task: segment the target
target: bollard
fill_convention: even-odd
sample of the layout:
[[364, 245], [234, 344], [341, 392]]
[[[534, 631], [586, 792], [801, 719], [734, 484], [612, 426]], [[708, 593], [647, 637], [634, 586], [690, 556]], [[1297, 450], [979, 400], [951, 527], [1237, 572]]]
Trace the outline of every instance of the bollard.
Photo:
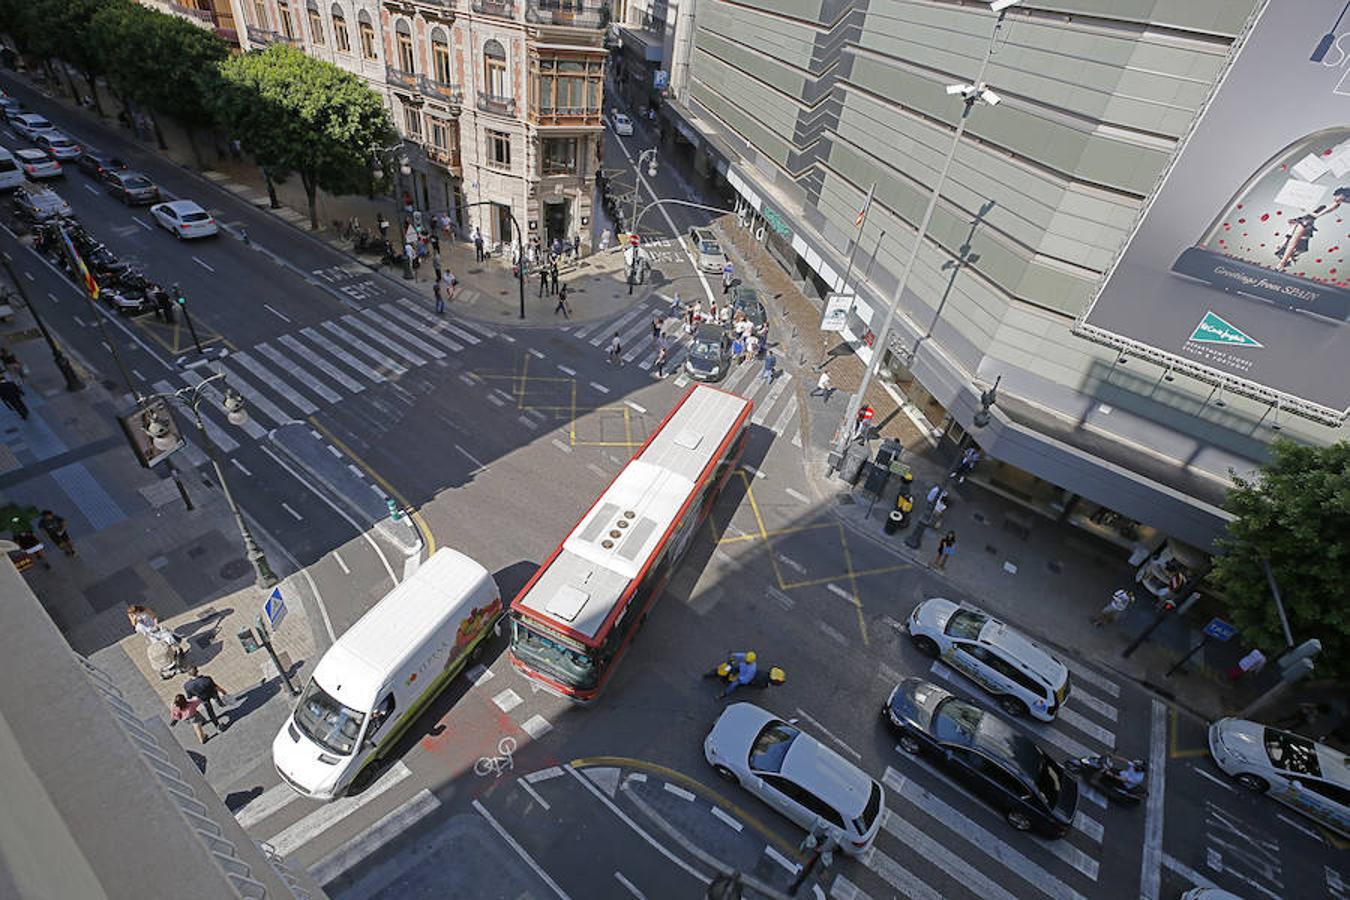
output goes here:
[[399, 508], [395, 500], [389, 497], [386, 502], [390, 517], [392, 521], [397, 522], [402, 520], [404, 514]]

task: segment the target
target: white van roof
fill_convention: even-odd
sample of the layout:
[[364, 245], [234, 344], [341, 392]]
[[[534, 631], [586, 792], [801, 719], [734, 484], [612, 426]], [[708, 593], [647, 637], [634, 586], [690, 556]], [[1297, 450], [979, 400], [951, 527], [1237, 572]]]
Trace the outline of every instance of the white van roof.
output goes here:
[[321, 687], [346, 706], [364, 711], [372, 708], [391, 673], [397, 671], [416, 650], [427, 635], [436, 631], [449, 619], [462, 619], [472, 608], [465, 605], [483, 601], [482, 583], [488, 581], [491, 594], [498, 592], [489, 572], [473, 559], [450, 548], [441, 548], [420, 566], [417, 571], [377, 603], [332, 645], [316, 667], [313, 677]]

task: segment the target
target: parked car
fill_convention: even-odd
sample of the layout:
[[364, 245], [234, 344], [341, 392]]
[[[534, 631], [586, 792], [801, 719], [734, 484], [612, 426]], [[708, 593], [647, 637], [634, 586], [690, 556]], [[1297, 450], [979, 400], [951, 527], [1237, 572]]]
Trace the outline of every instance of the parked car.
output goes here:
[[759, 299], [758, 292], [751, 288], [740, 286], [733, 289], [732, 311], [734, 317], [737, 312], [742, 313], [753, 325], [757, 333], [763, 337], [767, 336], [767, 326], [768, 320], [766, 310], [763, 303]]
[[900, 747], [907, 753], [925, 756], [1004, 814], [1009, 824], [1019, 831], [1033, 830], [1053, 838], [1063, 837], [1072, 827], [1078, 796], [1077, 782], [1033, 740], [988, 711], [944, 689], [919, 678], [906, 678], [897, 685], [882, 708], [882, 717], [898, 737]]
[[1305, 737], [1250, 721], [1227, 717], [1212, 723], [1207, 733], [1210, 755], [1219, 768], [1248, 790], [1266, 794], [1346, 838], [1350, 838], [1350, 758], [1344, 753]]
[[151, 214], [159, 224], [180, 239], [197, 238], [218, 234], [218, 227], [214, 219], [195, 202], [188, 200], [176, 200], [157, 204], [149, 208]]
[[884, 788], [851, 763], [792, 724], [751, 703], [735, 703], [725, 709], [704, 741], [705, 758], [720, 776], [744, 788], [806, 830], [821, 830], [835, 841], [843, 852], [856, 856], [867, 852], [880, 829], [885, 807]]
[[730, 339], [727, 333], [721, 326], [711, 323], [705, 323], [700, 326], [693, 336], [685, 363], [685, 370], [690, 377], [696, 380], [710, 382], [719, 381], [725, 377], [731, 364]]
[[932, 657], [939, 657], [993, 695], [1006, 713], [1017, 716], [1029, 714], [1043, 721], [1052, 721], [1070, 692], [1069, 671], [1063, 663], [1034, 641], [981, 611], [941, 598], [931, 598], [916, 605], [906, 623], [912, 642], [920, 652]]
[[106, 170], [126, 170], [128, 166], [126, 162], [117, 157], [85, 149], [77, 160], [77, 164], [82, 171], [100, 178]]
[[726, 256], [715, 235], [710, 229], [694, 227], [688, 231], [694, 256], [700, 269], [705, 272], [720, 274], [726, 261]]
[[632, 120], [625, 114], [617, 111], [611, 112], [611, 127], [615, 134], [621, 136], [632, 136], [634, 132], [634, 128]]
[[76, 160], [82, 155], [82, 148], [72, 139], [60, 131], [52, 130], [39, 133], [34, 139], [35, 145], [46, 152], [55, 159], [65, 161]]
[[72, 215], [71, 207], [54, 190], [34, 185], [17, 188], [14, 194], [14, 204], [17, 215], [29, 222], [43, 222], [60, 217], [68, 217]]
[[113, 169], [105, 171], [101, 176], [107, 190], [126, 204], [153, 203], [160, 201], [160, 190], [148, 177], [139, 172]]
[[45, 151], [37, 149], [27, 148], [14, 151], [15, 157], [27, 178], [33, 181], [50, 178], [61, 177], [64, 173], [61, 165]]
[[24, 173], [13, 153], [6, 149], [0, 147], [0, 190], [12, 190], [22, 186], [26, 181]]
[[38, 114], [25, 112], [17, 114], [9, 120], [14, 130], [29, 140], [35, 140], [38, 134], [55, 130], [55, 126], [44, 117]]
[[28, 111], [20, 100], [10, 97], [6, 97], [0, 100], [0, 118], [7, 122], [18, 116]]

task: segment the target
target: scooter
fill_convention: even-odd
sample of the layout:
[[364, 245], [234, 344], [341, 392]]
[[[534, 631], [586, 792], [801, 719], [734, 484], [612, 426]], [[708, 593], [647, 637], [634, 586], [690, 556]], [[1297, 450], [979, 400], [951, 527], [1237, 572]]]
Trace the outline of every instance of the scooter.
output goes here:
[[[1142, 781], [1134, 787], [1127, 787], [1117, 778], [1115, 773], [1124, 766], [1125, 761], [1108, 755], [1065, 759], [1063, 767], [1071, 775], [1081, 779], [1104, 793], [1108, 800], [1123, 806], [1136, 806], [1143, 800], [1147, 792], [1146, 782]], [[1147, 763], [1142, 760], [1132, 760], [1132, 764], [1138, 770], [1147, 772]]]
[[[749, 682], [739, 687], [763, 689], [784, 684], [786, 680], [786, 672], [781, 667], [757, 667], [756, 673]], [[702, 675], [706, 679], [715, 679], [727, 683], [736, 681], [738, 675], [740, 663], [729, 658]]]

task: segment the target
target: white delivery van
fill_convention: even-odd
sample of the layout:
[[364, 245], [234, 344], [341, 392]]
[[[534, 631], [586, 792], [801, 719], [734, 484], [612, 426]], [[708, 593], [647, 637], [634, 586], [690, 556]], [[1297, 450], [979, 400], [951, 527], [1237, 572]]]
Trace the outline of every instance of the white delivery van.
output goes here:
[[273, 741], [273, 763], [284, 781], [303, 796], [328, 801], [341, 795], [365, 765], [389, 752], [400, 735], [478, 652], [503, 613], [499, 588], [489, 572], [477, 562], [451, 548], [441, 548], [341, 636], [318, 662], [295, 710]]
[[25, 183], [25, 176], [13, 154], [8, 149], [0, 148], [0, 190], [12, 190], [21, 186]]

